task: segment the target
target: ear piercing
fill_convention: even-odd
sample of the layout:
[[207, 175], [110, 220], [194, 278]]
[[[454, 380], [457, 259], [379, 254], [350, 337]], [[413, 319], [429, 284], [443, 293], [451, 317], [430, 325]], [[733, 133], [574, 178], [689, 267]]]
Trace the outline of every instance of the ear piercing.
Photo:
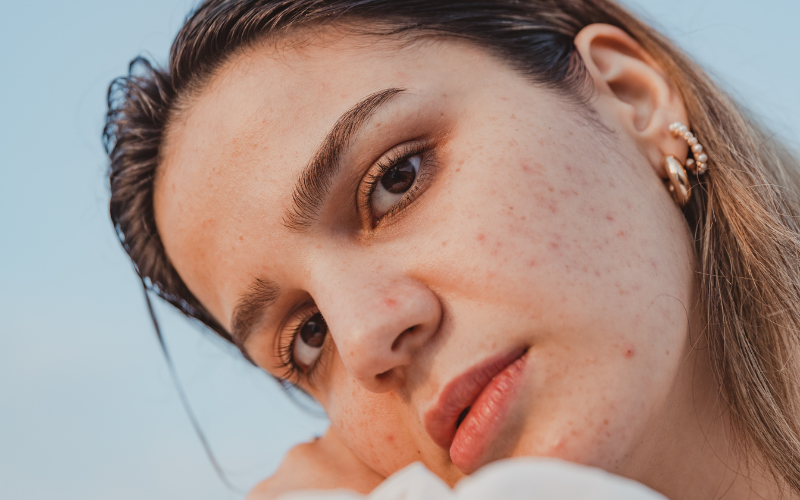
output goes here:
[[[683, 206], [687, 203], [691, 196], [691, 186], [684, 166], [678, 159], [671, 155], [666, 155], [664, 162], [664, 166], [669, 182], [669, 189], [674, 199], [679, 206]], [[682, 137], [688, 144], [692, 152], [693, 158], [688, 158], [685, 167], [690, 169], [695, 175], [699, 176], [705, 173], [708, 168], [708, 157], [703, 148], [691, 131], [686, 126], [679, 122], [675, 122], [668, 127], [670, 131], [675, 138]]]
[[704, 152], [704, 148], [690, 130], [686, 126], [679, 122], [675, 122], [668, 127], [670, 131], [675, 138], [682, 137], [689, 145], [693, 154], [694, 158], [687, 159], [686, 167], [693, 171], [697, 176], [704, 174], [708, 168], [707, 162], [709, 157]]

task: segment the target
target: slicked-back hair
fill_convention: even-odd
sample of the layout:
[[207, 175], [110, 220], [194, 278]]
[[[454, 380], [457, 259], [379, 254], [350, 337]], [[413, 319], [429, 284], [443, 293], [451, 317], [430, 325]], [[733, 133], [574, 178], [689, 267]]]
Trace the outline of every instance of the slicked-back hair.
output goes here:
[[739, 444], [795, 493], [800, 493], [800, 271], [800, 167], [797, 160], [747, 116], [707, 74], [663, 36], [611, 0], [207, 0], [190, 15], [174, 41], [166, 68], [160, 68], [143, 58], [132, 60], [128, 75], [116, 79], [109, 88], [107, 117], [103, 138], [109, 157], [110, 215], [117, 234], [145, 287], [190, 317], [201, 322], [231, 343], [231, 336], [191, 293], [169, 260], [154, 222], [153, 191], [166, 129], [224, 63], [237, 54], [304, 26], [337, 26], [358, 35], [388, 36], [412, 41], [418, 37], [458, 37], [485, 48], [538, 85], [571, 102], [589, 108], [587, 74], [572, 40], [588, 24], [607, 23], [628, 32], [652, 56], [684, 99], [692, 130], [708, 151], [710, 170], [697, 187], [684, 213], [694, 236], [699, 268], [697, 277], [709, 356]]

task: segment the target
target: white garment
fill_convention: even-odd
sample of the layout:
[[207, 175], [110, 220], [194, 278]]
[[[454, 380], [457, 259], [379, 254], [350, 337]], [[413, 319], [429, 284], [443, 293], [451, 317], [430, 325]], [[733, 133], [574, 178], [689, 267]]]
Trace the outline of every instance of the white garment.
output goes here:
[[637, 482], [608, 473], [602, 470], [553, 459], [535, 458], [514, 458], [495, 462], [484, 467], [474, 474], [463, 479], [452, 489], [420, 463], [413, 463], [389, 477], [370, 494], [366, 496], [347, 490], [312, 490], [291, 492], [280, 496], [279, 500], [503, 500], [665, 500], [664, 496]]

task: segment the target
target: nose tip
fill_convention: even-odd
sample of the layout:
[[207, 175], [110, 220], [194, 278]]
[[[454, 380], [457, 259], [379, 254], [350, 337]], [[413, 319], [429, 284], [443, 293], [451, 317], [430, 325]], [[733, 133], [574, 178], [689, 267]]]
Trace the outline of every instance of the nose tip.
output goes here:
[[339, 308], [328, 321], [329, 326], [343, 363], [352, 376], [366, 389], [372, 392], [385, 392], [393, 389], [402, 383], [407, 369], [438, 329], [441, 318], [441, 306], [437, 296], [421, 283], [405, 283], [366, 291], [367, 301], [350, 303], [360, 305], [356, 310]]

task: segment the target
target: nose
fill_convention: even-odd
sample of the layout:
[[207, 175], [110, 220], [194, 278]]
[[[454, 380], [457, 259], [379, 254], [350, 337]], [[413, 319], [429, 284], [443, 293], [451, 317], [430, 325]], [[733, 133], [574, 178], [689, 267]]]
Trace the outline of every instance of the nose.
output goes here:
[[329, 265], [322, 270], [311, 274], [318, 276], [312, 294], [327, 324], [345, 368], [364, 388], [372, 392], [385, 392], [395, 388], [402, 383], [406, 370], [418, 352], [426, 346], [439, 327], [442, 315], [441, 303], [436, 295], [426, 285], [415, 279], [405, 276], [394, 276], [371, 269], [355, 272], [351, 269], [344, 269], [337, 272]]

